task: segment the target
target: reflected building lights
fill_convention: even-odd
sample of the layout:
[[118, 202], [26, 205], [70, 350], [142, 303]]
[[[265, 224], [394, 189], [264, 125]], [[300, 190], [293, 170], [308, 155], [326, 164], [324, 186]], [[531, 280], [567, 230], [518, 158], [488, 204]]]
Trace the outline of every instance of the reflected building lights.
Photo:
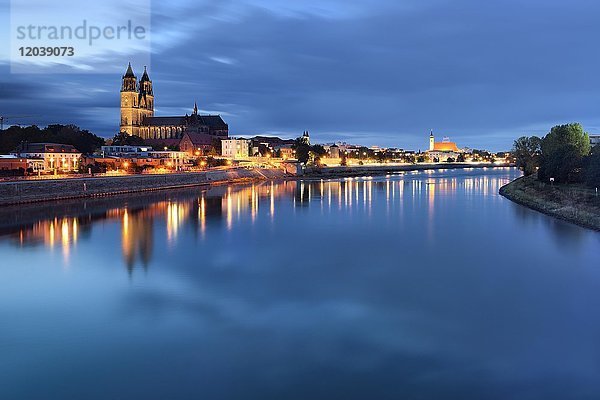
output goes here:
[[[173, 194], [165, 194], [159, 202], [143, 203], [128, 202], [127, 206], [101, 211], [100, 215], [75, 218], [54, 218], [38, 222], [12, 232], [15, 242], [22, 246], [39, 242], [51, 248], [59, 245], [66, 263], [75, 256], [74, 245], [82, 238], [94, 219], [113, 220], [120, 224], [122, 254], [125, 265], [130, 272], [139, 260], [146, 266], [151, 261], [155, 218], [166, 224], [166, 242], [169, 247], [175, 245], [182, 235], [182, 230], [191, 225], [193, 232], [201, 232], [203, 240], [213, 226], [232, 230], [235, 224], [257, 223], [267, 216], [267, 200], [269, 220], [274, 221], [275, 214], [286, 216], [286, 212], [278, 212], [275, 207], [307, 207], [318, 200], [323, 213], [326, 203], [329, 211], [336, 202], [340, 211], [356, 209], [358, 215], [369, 215], [386, 212], [391, 222], [397, 217], [408, 216], [408, 211], [417, 210], [428, 215], [429, 229], [433, 231], [437, 205], [438, 215], [448, 196], [456, 196], [462, 193], [467, 196], [496, 196], [503, 181], [492, 176], [466, 176], [458, 178], [450, 170], [443, 176], [436, 175], [431, 171], [424, 174], [407, 174], [384, 177], [329, 180], [273, 182], [234, 186], [216, 186], [180, 200], [171, 200]], [[288, 195], [291, 201], [278, 203], [277, 199]], [[264, 213], [260, 212], [260, 202], [264, 202]], [[375, 204], [380, 204], [381, 208], [373, 208]], [[137, 209], [131, 204], [141, 204]], [[159, 229], [164, 232], [162, 223]]]

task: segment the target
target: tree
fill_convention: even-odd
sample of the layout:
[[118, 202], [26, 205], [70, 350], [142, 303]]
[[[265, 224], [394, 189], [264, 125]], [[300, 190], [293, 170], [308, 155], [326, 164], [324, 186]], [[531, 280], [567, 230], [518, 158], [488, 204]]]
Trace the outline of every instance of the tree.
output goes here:
[[310, 146], [303, 141], [302, 138], [297, 138], [294, 143], [293, 148], [295, 151], [296, 157], [299, 162], [304, 163], [304, 164], [308, 162], [309, 158]]
[[125, 132], [121, 132], [116, 134], [112, 140], [112, 145], [117, 146], [141, 146], [145, 144], [143, 139], [141, 137], [134, 135], [130, 135]]
[[553, 177], [557, 182], [565, 183], [576, 182], [582, 180], [582, 170], [584, 158], [590, 154], [590, 144], [588, 135], [578, 123], [573, 124], [561, 125], [553, 127], [549, 133], [544, 137], [541, 143], [541, 152], [540, 167], [538, 177], [541, 180], [548, 180]]
[[592, 187], [600, 188], [600, 145], [596, 145], [592, 150], [591, 154], [587, 159], [585, 176], [586, 184]]
[[536, 171], [539, 166], [539, 161], [541, 153], [541, 144], [542, 140], [536, 136], [527, 137], [523, 136], [514, 141], [512, 153], [513, 158], [516, 160], [516, 166], [522, 170], [525, 175], [530, 175], [536, 172]]
[[301, 138], [297, 138], [294, 143], [293, 148], [295, 150], [296, 158], [298, 161], [305, 164], [310, 163], [317, 163], [327, 153], [324, 147], [320, 145], [314, 145], [312, 146], [306, 143], [306, 141]]
[[347, 156], [345, 152], [341, 152], [340, 157], [341, 158], [340, 165], [343, 166], [347, 166], [348, 164], [347, 160]]
[[23, 142], [36, 143], [47, 143], [68, 144], [72, 145], [81, 152], [85, 154], [93, 153], [97, 149], [105, 143], [104, 139], [93, 134], [74, 125], [67, 125], [53, 124], [41, 129], [34, 125], [25, 127], [13, 126], [3, 131], [0, 137], [0, 154], [8, 153], [14, 150], [17, 146]]

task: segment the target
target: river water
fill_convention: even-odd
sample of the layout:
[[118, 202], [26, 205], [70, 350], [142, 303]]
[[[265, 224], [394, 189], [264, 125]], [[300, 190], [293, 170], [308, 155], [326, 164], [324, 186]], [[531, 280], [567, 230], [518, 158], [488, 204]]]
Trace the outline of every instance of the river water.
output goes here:
[[514, 168], [475, 170], [443, 170], [363, 178], [194, 188], [132, 196], [62, 202], [0, 209], [0, 399], [572, 399], [600, 399], [600, 235], [513, 204], [497, 194], [500, 187], [520, 174]]

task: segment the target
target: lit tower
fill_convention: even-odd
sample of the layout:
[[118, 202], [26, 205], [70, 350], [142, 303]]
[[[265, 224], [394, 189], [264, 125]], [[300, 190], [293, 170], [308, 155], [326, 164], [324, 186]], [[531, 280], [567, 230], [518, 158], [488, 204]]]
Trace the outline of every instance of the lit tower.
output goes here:
[[309, 145], [310, 147], [310, 138], [309, 133], [308, 131], [304, 131], [301, 139], [303, 144]]
[[138, 97], [139, 111], [139, 124], [143, 121], [145, 117], [154, 117], [154, 100], [152, 82], [149, 77], [145, 66], [144, 71], [139, 83], [139, 93]]
[[435, 141], [433, 133], [433, 131], [431, 130], [429, 138], [429, 150], [432, 151], [434, 150], [435, 146]]
[[138, 98], [139, 94], [137, 83], [137, 79], [134, 74], [130, 62], [126, 72], [122, 78], [121, 97], [121, 115], [120, 132], [125, 132], [130, 135], [138, 135], [139, 131], [139, 122], [140, 122]]

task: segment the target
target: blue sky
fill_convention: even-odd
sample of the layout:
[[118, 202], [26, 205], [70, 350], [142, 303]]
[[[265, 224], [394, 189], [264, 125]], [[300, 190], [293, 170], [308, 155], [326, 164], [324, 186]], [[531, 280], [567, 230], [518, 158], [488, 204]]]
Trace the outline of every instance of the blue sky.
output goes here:
[[[449, 136], [461, 146], [496, 150], [509, 149], [515, 137], [526, 134], [543, 135], [554, 124], [578, 121], [591, 133], [600, 133], [600, 54], [598, 50], [600, 3], [589, 0], [560, 1], [522, 0], [487, 1], [463, 0], [394, 1], [390, 0], [361, 1], [323, 0], [198, 1], [179, 0], [151, 3], [152, 33], [150, 76], [154, 82], [157, 116], [189, 113], [195, 100], [202, 111], [223, 114], [232, 135], [274, 134], [292, 138], [309, 129], [315, 142], [345, 141], [363, 144], [425, 149], [430, 128], [439, 136]], [[121, 54], [110, 68], [99, 68], [86, 74], [10, 74], [7, 50], [0, 50], [0, 115], [36, 115], [22, 122], [51, 123], [75, 123], [102, 136], [111, 136], [118, 130], [120, 77], [128, 64], [129, 54]], [[5, 0], [0, 3], [0, 39], [7, 43], [10, 7]], [[141, 74], [143, 65], [133, 65], [135, 72]]]

